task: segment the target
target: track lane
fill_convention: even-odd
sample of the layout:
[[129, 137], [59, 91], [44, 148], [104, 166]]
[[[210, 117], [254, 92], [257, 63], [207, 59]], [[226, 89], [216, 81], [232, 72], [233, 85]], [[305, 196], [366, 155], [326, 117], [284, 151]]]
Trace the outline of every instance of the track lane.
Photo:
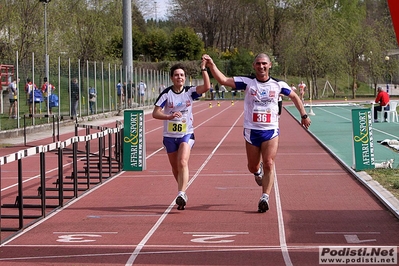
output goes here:
[[[375, 198], [348, 174], [301, 128], [291, 121], [285, 112], [281, 121], [280, 149], [276, 161], [277, 185], [271, 196], [271, 210], [263, 214], [257, 213], [257, 204], [260, 194], [260, 189], [246, 169], [246, 159], [242, 134], [242, 124], [237, 123], [222, 143], [222, 139], [242, 110], [238, 102], [233, 106], [223, 105], [219, 108], [202, 106], [201, 115], [195, 118], [197, 140], [190, 159], [190, 176], [194, 176], [202, 168], [188, 190], [189, 201], [186, 211], [180, 212], [173, 206], [159, 226], [140, 249], [133, 265], [262, 265], [266, 262], [271, 265], [308, 265], [318, 263], [318, 245], [345, 245], [345, 233], [368, 232], [368, 234], [356, 235], [362, 240], [378, 239], [377, 245], [397, 245], [398, 222]], [[125, 172], [96, 189], [5, 245], [0, 260], [1, 265], [31, 265], [37, 261], [47, 266], [54, 262], [78, 265], [96, 264], [112, 265], [128, 263], [134, 251], [165, 212], [173, 205], [176, 189], [164, 149], [159, 150], [161, 143], [161, 133], [156, 128], [160, 121], [146, 121], [147, 141], [148, 170], [140, 173]], [[282, 240], [277, 201], [281, 201], [284, 235]], [[68, 234], [78, 238], [69, 243]], [[5, 254], [15, 259], [4, 260]], [[204, 165], [212, 152], [214, 153], [208, 162]], [[21, 255], [31, 258], [21, 260]], [[65, 242], [56, 241], [63, 238]]]

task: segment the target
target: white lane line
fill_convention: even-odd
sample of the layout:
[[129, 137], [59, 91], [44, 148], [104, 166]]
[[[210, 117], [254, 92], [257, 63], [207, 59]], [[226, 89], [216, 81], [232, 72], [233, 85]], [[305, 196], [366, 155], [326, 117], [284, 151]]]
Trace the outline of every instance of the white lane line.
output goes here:
[[340, 232], [336, 231], [338, 232], [315, 232], [315, 234], [325, 235], [332, 234], [338, 234], [336, 235], [341, 234], [380, 234], [380, 232]]
[[[187, 249], [192, 249], [194, 250], [199, 248], [216, 249], [221, 248], [234, 250], [235, 248], [240, 249], [252, 249], [277, 250], [281, 250], [281, 246], [277, 245], [273, 246], [273, 245], [268, 246], [258, 245], [212, 245], [208, 244], [204, 245], [198, 245], [193, 244], [187, 245], [159, 245], [146, 245], [146, 247], [164, 249], [171, 248], [180, 249], [178, 248]], [[17, 245], [8, 245], [8, 247], [31, 247], [35, 248], [52, 247], [75, 247], [91, 248], [100, 247], [123, 248], [129, 248], [136, 246], [131, 244], [118, 244], [114, 245], [106, 244], [56, 244], [58, 245], [50, 244], [19, 244]], [[306, 246], [289, 246], [288, 249], [291, 250], [306, 250], [313, 249], [318, 250], [321, 245], [310, 245]], [[347, 247], [347, 245], [333, 245], [338, 246]], [[151, 251], [141, 253], [151, 253]], [[132, 254], [129, 252], [125, 254]]]
[[85, 232], [79, 231], [75, 232], [72, 231], [68, 232], [53, 232], [53, 234], [118, 234], [118, 232]]
[[183, 232], [183, 234], [191, 234], [189, 235], [194, 234], [216, 234], [221, 235], [226, 234], [230, 235], [231, 234], [249, 234], [249, 232]]
[[285, 265], [289, 265], [291, 266], [293, 265], [289, 255], [288, 248], [286, 242], [286, 238], [285, 233], [283, 216], [281, 203], [281, 199], [279, 191], [278, 184], [277, 176], [275, 166], [274, 167], [274, 172], [275, 176], [274, 185], [276, 204], [277, 214], [278, 220], [279, 234], [279, 238], [281, 250], [285, 264]]
[[[134, 262], [137, 257], [140, 253], [142, 249], [145, 245], [149, 239], [155, 232], [169, 213], [171, 211], [175, 204], [174, 199], [172, 202], [155, 224], [137, 246], [127, 261], [125, 265], [128, 266], [133, 265]], [[204, 162], [193, 176], [188, 183], [187, 188], [191, 187], [190, 186], [194, 181], [213, 156], [214, 154], [230, 133], [238, 122], [243, 114], [242, 112], [241, 114], [233, 124], [228, 131], [220, 141]], [[206, 120], [201, 124], [205, 123], [210, 120], [214, 117], [220, 114], [221, 113], [219, 113]], [[226, 110], [229, 108], [225, 109]]]
[[119, 217], [117, 218], [132, 217], [151, 217], [155, 216], [157, 217], [160, 215], [158, 214], [128, 214], [124, 215], [87, 215], [87, 218], [99, 219], [104, 218], [114, 218]]

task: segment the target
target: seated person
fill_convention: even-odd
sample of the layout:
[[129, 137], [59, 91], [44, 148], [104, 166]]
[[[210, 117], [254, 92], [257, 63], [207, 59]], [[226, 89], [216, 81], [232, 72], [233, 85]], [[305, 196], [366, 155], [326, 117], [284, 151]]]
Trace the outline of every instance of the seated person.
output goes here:
[[[380, 112], [382, 111], [382, 107], [385, 106], [384, 109], [385, 110], [389, 110], [389, 100], [390, 102], [389, 94], [382, 89], [383, 88], [379, 86], [377, 89], [377, 95], [375, 101], [375, 103], [379, 103], [379, 105], [374, 106], [374, 122], [378, 122], [378, 111]], [[386, 121], [387, 117], [387, 113], [384, 113], [384, 121]]]

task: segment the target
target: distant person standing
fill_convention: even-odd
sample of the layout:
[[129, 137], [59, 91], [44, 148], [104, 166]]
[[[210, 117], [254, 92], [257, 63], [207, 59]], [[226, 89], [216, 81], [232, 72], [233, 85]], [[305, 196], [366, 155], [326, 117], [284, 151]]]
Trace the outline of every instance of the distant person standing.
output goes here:
[[90, 113], [91, 115], [95, 114], [96, 108], [95, 109], [96, 101], [96, 89], [93, 87], [89, 87], [89, 103]]
[[135, 84], [131, 82], [130, 80], [126, 86], [126, 90], [127, 102], [128, 108], [132, 108], [132, 104], [134, 97], [133, 98], [134, 92], [134, 88]]
[[[37, 108], [36, 104], [37, 102], [35, 98], [35, 91], [39, 89], [38, 88], [28, 77], [25, 87], [25, 91], [27, 96], [27, 102], [29, 105], [29, 113], [32, 114], [34, 110], [36, 114], [37, 112]], [[35, 105], [35, 108], [33, 108], [33, 105]], [[41, 95], [41, 90], [40, 93]]]
[[221, 97], [223, 100], [225, 96], [224, 96], [226, 92], [228, 92], [226, 88], [222, 83], [220, 86]]
[[145, 94], [147, 89], [147, 85], [142, 81], [140, 81], [139, 86], [140, 101], [140, 105], [142, 102], [143, 106], [145, 102]]
[[34, 84], [32, 82], [30, 78], [27, 78], [25, 86], [26, 100], [26, 104], [29, 105], [30, 105], [29, 99], [30, 97], [30, 95], [34, 88]]
[[220, 84], [216, 83], [215, 88], [215, 99], [217, 99], [221, 98], [220, 95], [220, 90], [219, 85]]
[[298, 86], [300, 94], [300, 97], [302, 101], [303, 104], [304, 102], [304, 97], [306, 89], [307, 88], [305, 83], [302, 80], [301, 82]]
[[[375, 99], [375, 103], [379, 103], [379, 105], [378, 106], [374, 106], [374, 122], [378, 122], [378, 111], [381, 112], [383, 107], [384, 107], [384, 110], [389, 110], [389, 103], [390, 99], [389, 94], [382, 89], [383, 88], [379, 86], [377, 89], [377, 95]], [[384, 119], [386, 122], [387, 118], [387, 113], [384, 113]]]
[[18, 82], [16, 78], [15, 78], [14, 78], [12, 82], [8, 85], [9, 101], [10, 102], [9, 113], [9, 118], [12, 119], [16, 119], [18, 114], [17, 113], [18, 90], [18, 84], [20, 80], [18, 77]]
[[55, 87], [51, 84], [48, 81], [47, 77], [44, 77], [43, 82], [41, 89], [43, 94], [45, 103], [47, 108], [48, 106], [49, 114], [52, 114], [52, 108], [50, 104], [50, 100], [52, 93], [55, 89]]
[[119, 79], [117, 86], [116, 84], [117, 99], [117, 103], [119, 106], [119, 108], [122, 108], [122, 104], [124, 101], [123, 96], [124, 98], [123, 91], [123, 87], [121, 82]]
[[70, 102], [70, 107], [71, 117], [76, 118], [77, 116], [77, 109], [79, 101], [79, 89], [78, 80], [75, 78], [73, 78], [71, 82]]
[[211, 100], [214, 100], [214, 90], [213, 83], [210, 83], [210, 87], [209, 91], [210, 91]]

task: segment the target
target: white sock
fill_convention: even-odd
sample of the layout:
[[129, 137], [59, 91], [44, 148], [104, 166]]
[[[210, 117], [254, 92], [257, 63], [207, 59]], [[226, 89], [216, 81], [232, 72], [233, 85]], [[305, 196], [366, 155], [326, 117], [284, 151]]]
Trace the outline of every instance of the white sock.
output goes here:
[[262, 196], [262, 198], [266, 198], [264, 199], [269, 200], [269, 195], [265, 193], [263, 193]]
[[179, 191], [178, 194], [178, 196], [181, 196], [185, 194], [185, 192], [183, 191]]
[[261, 174], [261, 168], [259, 168], [257, 172], [253, 173], [258, 176], [259, 175]]

